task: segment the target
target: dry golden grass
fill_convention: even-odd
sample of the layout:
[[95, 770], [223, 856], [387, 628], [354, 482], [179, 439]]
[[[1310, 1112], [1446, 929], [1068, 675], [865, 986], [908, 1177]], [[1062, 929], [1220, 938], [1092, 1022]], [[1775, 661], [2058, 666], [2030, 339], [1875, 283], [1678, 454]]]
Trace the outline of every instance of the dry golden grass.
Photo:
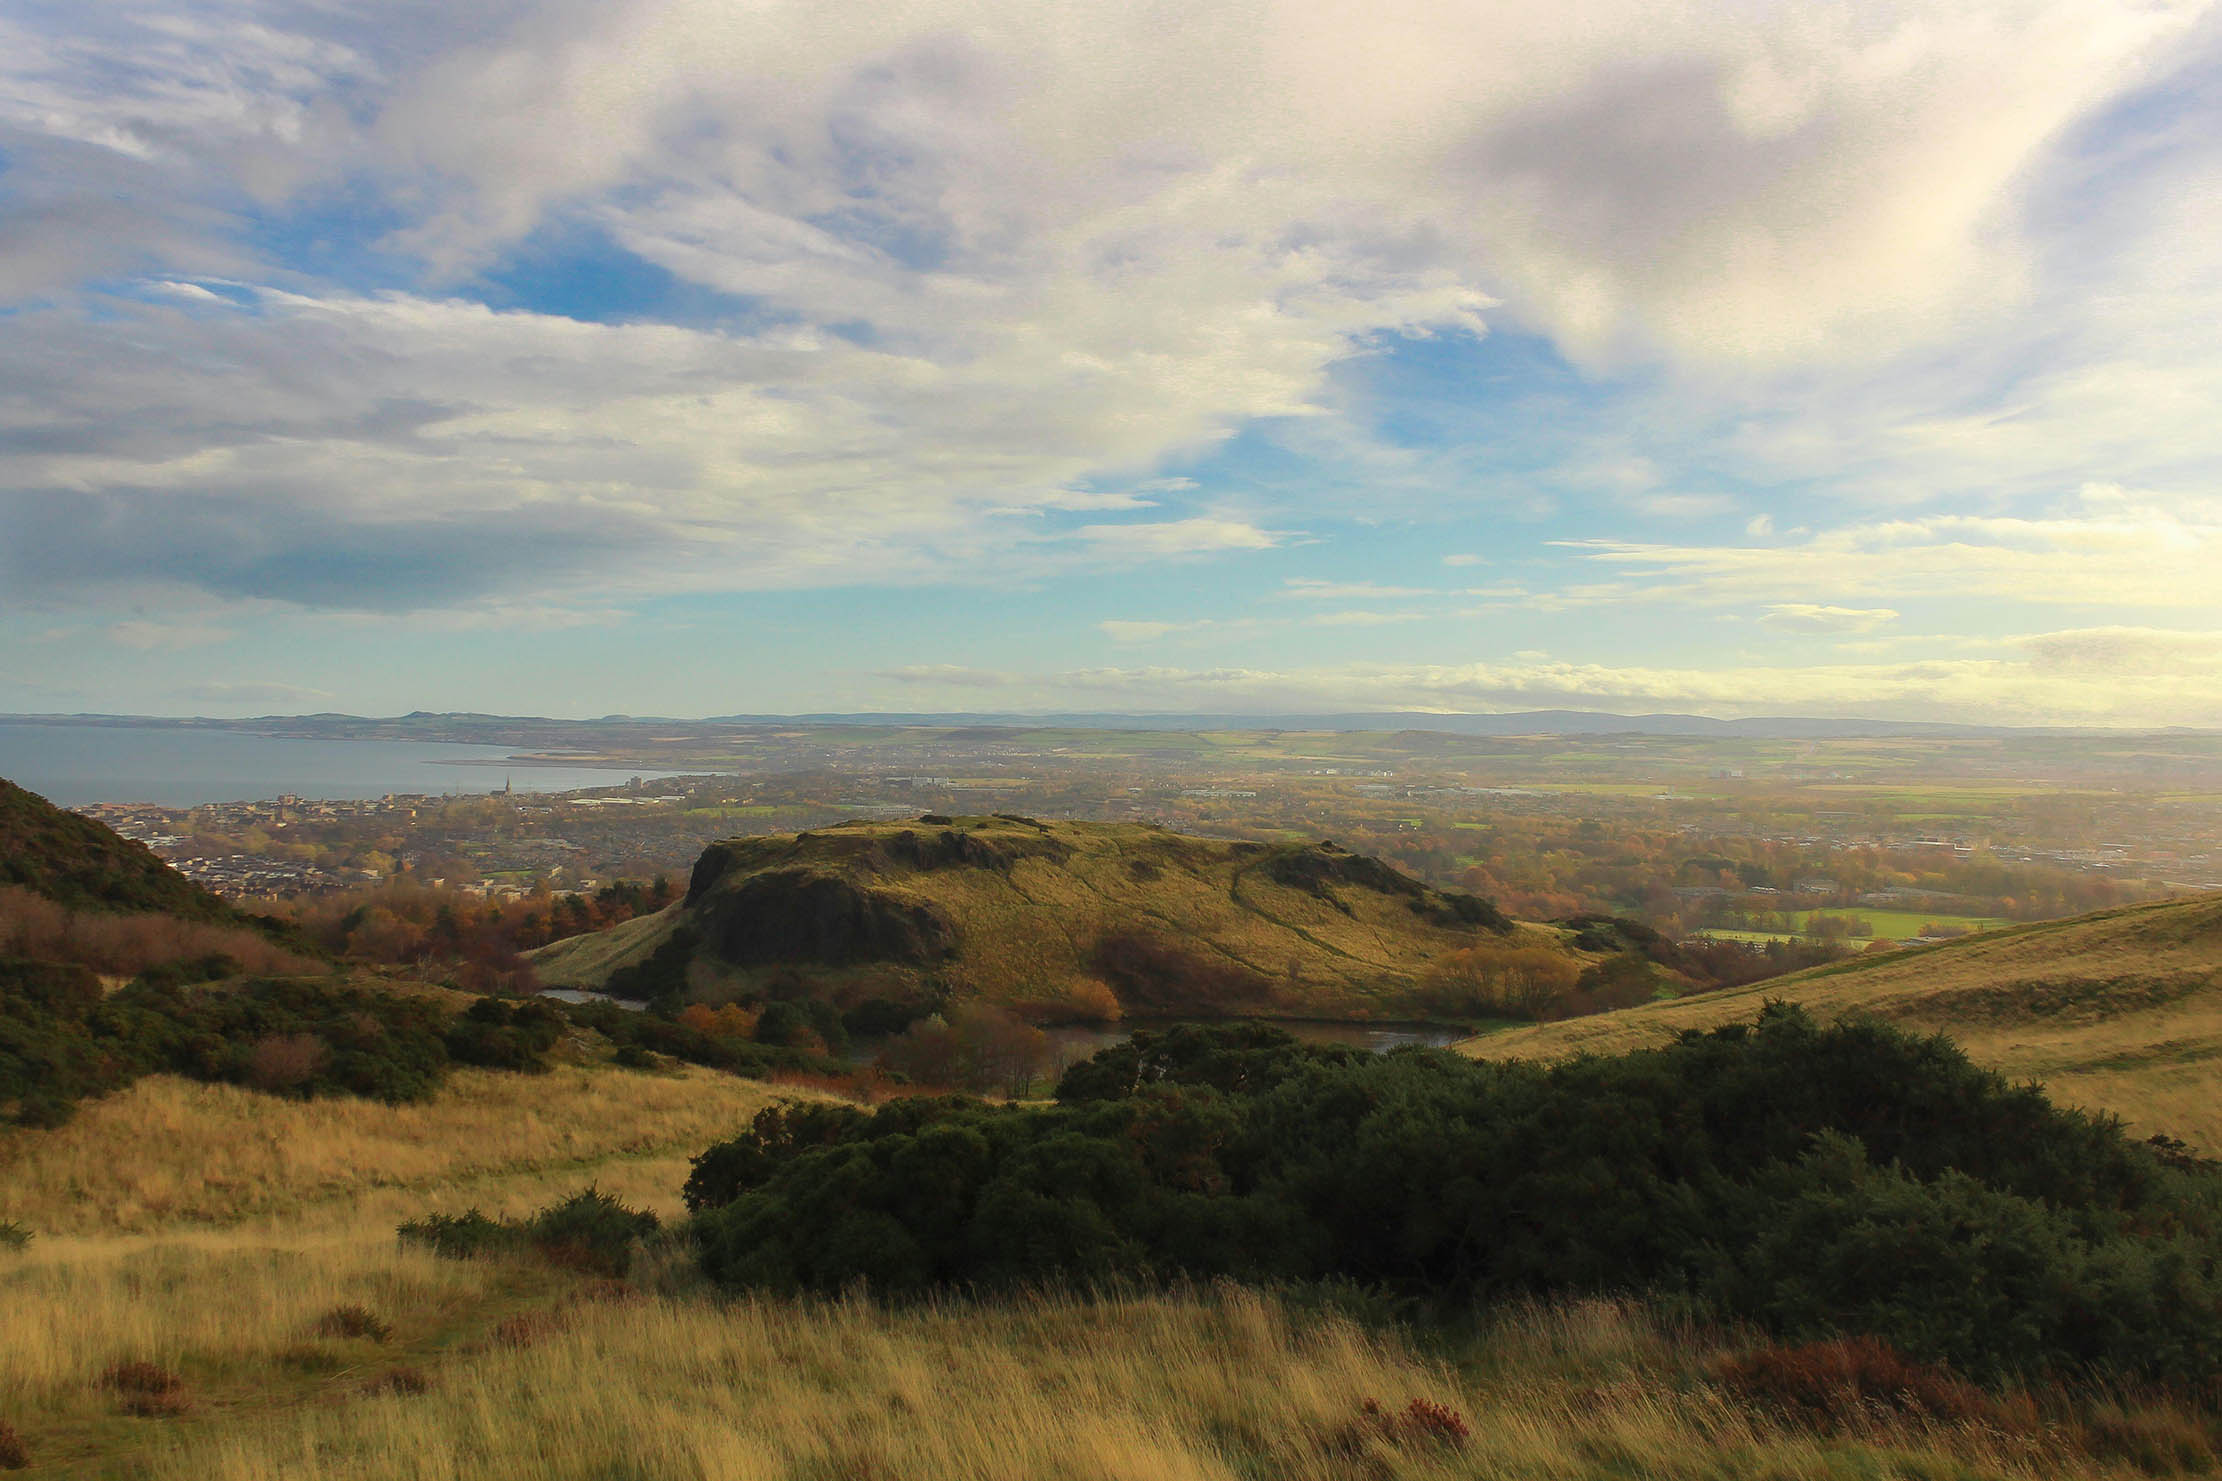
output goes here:
[[[578, 1305], [522, 1347], [496, 1348], [435, 1371], [424, 1395], [310, 1402], [239, 1424], [172, 1427], [177, 1437], [129, 1471], [153, 1481], [279, 1481], [307, 1475], [387, 1481], [511, 1481], [515, 1477], [688, 1481], [880, 1477], [922, 1481], [1229, 1481], [1242, 1476], [1334, 1481], [1475, 1477], [1831, 1478], [1861, 1476], [2048, 1478], [2142, 1474], [2099, 1465], [2027, 1433], [1875, 1420], [1828, 1438], [1776, 1423], [1704, 1381], [1708, 1345], [1659, 1330], [1639, 1312], [1603, 1303], [1509, 1317], [1482, 1342], [1489, 1361], [1461, 1370], [1343, 1320], [1298, 1315], [1259, 1293], [1222, 1289], [1191, 1296], [1036, 1300], [891, 1312], [868, 1304], [709, 1303], [695, 1299]], [[1367, 1398], [1394, 1412], [1416, 1397], [1452, 1407], [1472, 1428], [1464, 1444], [1386, 1438], [1360, 1425]]]
[[[466, 1076], [426, 1108], [296, 1105], [164, 1082], [93, 1108], [72, 1128], [10, 1145], [15, 1167], [39, 1170], [31, 1192], [0, 1184], [45, 1226], [28, 1251], [0, 1254], [0, 1416], [21, 1431], [39, 1475], [221, 1481], [309, 1477], [420, 1481], [915, 1478], [919, 1481], [1234, 1481], [1428, 1481], [1448, 1477], [2107, 1478], [2141, 1473], [2097, 1464], [2040, 1432], [1876, 1419], [1820, 1436], [1731, 1399], [1707, 1378], [1723, 1338], [1664, 1329], [1640, 1308], [1606, 1302], [1508, 1313], [1449, 1360], [1403, 1339], [1242, 1290], [910, 1308], [714, 1298], [669, 1243], [650, 1252], [633, 1296], [522, 1258], [449, 1262], [397, 1245], [393, 1224], [435, 1206], [521, 1213], [590, 1182], [670, 1216], [689, 1152], [762, 1102], [766, 1088], [699, 1074], [667, 1079], [581, 1069], [550, 1078]], [[133, 1178], [228, 1156], [239, 1180], [223, 1194], [66, 1217], [72, 1167], [80, 1200], [114, 1198]], [[1452, 1406], [1473, 1430], [1462, 1447], [1393, 1438], [1360, 1422], [1365, 1399], [1397, 1412], [1415, 1398]], [[103, 1373], [134, 1361], [177, 1375], [174, 1412], [136, 1418]], [[359, 1307], [392, 1330], [382, 1339], [330, 1335], [334, 1308]], [[167, 1116], [150, 1138], [133, 1118]]]
[[15, 1220], [43, 1234], [142, 1231], [280, 1212], [297, 1217], [305, 1206], [382, 1191], [418, 1198], [468, 1188], [475, 1180], [569, 1170], [657, 1152], [695, 1151], [738, 1128], [773, 1098], [803, 1094], [696, 1068], [664, 1075], [565, 1066], [539, 1077], [469, 1069], [455, 1073], [432, 1101], [401, 1107], [342, 1097], [304, 1102], [279, 1099], [234, 1087], [153, 1076], [110, 1098], [87, 1105], [71, 1123], [55, 1131], [0, 1130], [0, 1220]]
[[2222, 1064], [2222, 898], [2212, 895], [2118, 909], [2065, 921], [2008, 929], [1940, 946], [1868, 958], [1692, 998], [1484, 1036], [1456, 1047], [1481, 1058], [1556, 1058], [1583, 1052], [1610, 1054], [1664, 1042], [1678, 1031], [1752, 1019], [1768, 999], [1792, 1000], [1825, 1021], [1852, 1012], [1869, 1013], [1916, 1029], [1947, 1033], [1978, 1061], [2014, 1077], [2039, 1080], [2061, 1102], [2118, 1114], [2142, 1132], [2163, 1131], [2211, 1151], [2222, 1151], [2222, 1101], [2214, 1094]]

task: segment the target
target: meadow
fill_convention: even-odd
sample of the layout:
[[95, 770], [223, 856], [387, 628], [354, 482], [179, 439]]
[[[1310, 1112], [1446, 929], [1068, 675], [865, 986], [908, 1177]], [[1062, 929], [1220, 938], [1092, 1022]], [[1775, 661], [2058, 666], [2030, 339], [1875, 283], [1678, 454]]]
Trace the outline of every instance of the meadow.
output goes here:
[[2022, 925], [1975, 937], [1850, 960], [1742, 987], [1470, 1039], [1457, 1047], [1477, 1057], [1555, 1059], [1578, 1053], [1611, 1054], [1664, 1042], [1678, 1032], [1746, 1019], [1770, 998], [1795, 1002], [1823, 1020], [1861, 1012], [1918, 1030], [1947, 1033], [1979, 1062], [2015, 1078], [2038, 1080], [2057, 1101], [2121, 1116], [2142, 1133], [2174, 1135], [2211, 1154], [2222, 1153], [2222, 1108], [2214, 1097], [2215, 1073], [2222, 1060], [2222, 898], [2209, 895], [2106, 911], [2066, 921]]
[[[689, 1147], [787, 1091], [692, 1071], [668, 1077], [581, 1068], [537, 1079], [464, 1073], [422, 1107], [273, 1101], [229, 1088], [155, 1079], [88, 1109], [64, 1132], [6, 1131], [3, 1218], [36, 1231], [27, 1249], [0, 1252], [0, 1415], [25, 1445], [30, 1475], [228, 1481], [307, 1476], [421, 1481], [964, 1478], [968, 1481], [1436, 1478], [2126, 1478], [2207, 1462], [2210, 1442], [2198, 1417], [2161, 1401], [2121, 1395], [1985, 1400], [1934, 1414], [1879, 1401], [1812, 1415], [1737, 1380], [1755, 1335], [1686, 1325], [1627, 1301], [1505, 1306], [1451, 1330], [1404, 1330], [1340, 1299], [1221, 1286], [1157, 1292], [1037, 1293], [990, 1304], [951, 1296], [912, 1305], [722, 1297], [706, 1290], [674, 1243], [652, 1244], [624, 1283], [517, 1257], [446, 1261], [395, 1242], [395, 1222], [429, 1208], [519, 1212], [588, 1183], [673, 1216]], [[183, 1202], [107, 1206], [133, 1180], [183, 1188], [210, 1157], [236, 1159], [216, 1185]]]

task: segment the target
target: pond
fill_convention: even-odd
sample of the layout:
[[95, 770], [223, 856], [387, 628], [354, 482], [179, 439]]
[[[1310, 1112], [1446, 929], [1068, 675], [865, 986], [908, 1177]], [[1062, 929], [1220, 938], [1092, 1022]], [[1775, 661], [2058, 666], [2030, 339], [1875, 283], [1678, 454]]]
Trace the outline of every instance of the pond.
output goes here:
[[[1116, 1024], [1055, 1026], [1042, 1030], [1050, 1042], [1049, 1063], [1059, 1070], [1110, 1047], [1127, 1042], [1137, 1031], [1163, 1031], [1184, 1022], [1223, 1026], [1235, 1022], [1254, 1022], [1280, 1029], [1302, 1042], [1351, 1045], [1377, 1054], [1408, 1046], [1442, 1047], [1471, 1036], [1471, 1030], [1430, 1023], [1333, 1021], [1260, 1018], [1239, 1020], [1129, 1019]], [[888, 1042], [884, 1036], [859, 1037], [853, 1041], [848, 1056], [857, 1063], [869, 1063]]]

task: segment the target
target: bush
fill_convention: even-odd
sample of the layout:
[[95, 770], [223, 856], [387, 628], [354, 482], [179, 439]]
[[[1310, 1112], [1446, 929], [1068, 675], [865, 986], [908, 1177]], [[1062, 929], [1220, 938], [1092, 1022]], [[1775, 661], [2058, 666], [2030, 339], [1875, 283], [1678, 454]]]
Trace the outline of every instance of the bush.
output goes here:
[[509, 1222], [490, 1218], [474, 1207], [459, 1215], [434, 1214], [398, 1225], [397, 1234], [402, 1244], [422, 1246], [442, 1258], [467, 1259], [514, 1250], [520, 1242], [515, 1227]]
[[191, 1404], [178, 1375], [152, 1362], [140, 1360], [116, 1363], [104, 1372], [98, 1386], [117, 1395], [119, 1406], [128, 1414], [145, 1418], [175, 1417], [190, 1411]]
[[19, 1431], [9, 1422], [0, 1419], [0, 1469], [18, 1470], [27, 1468], [30, 1463], [30, 1450]]
[[660, 1222], [653, 1213], [628, 1208], [615, 1198], [590, 1187], [523, 1220], [490, 1218], [474, 1208], [460, 1215], [436, 1214], [400, 1225], [396, 1232], [403, 1243], [423, 1246], [440, 1257], [461, 1259], [531, 1251], [554, 1263], [613, 1276], [625, 1273], [635, 1242], [655, 1232]]
[[391, 1325], [360, 1304], [347, 1304], [332, 1309], [319, 1318], [313, 1327], [317, 1336], [338, 1339], [366, 1339], [382, 1343], [391, 1336]]
[[547, 1258], [556, 1263], [612, 1276], [623, 1275], [629, 1266], [634, 1243], [654, 1233], [661, 1223], [653, 1213], [631, 1209], [615, 1198], [590, 1187], [534, 1215], [524, 1226], [525, 1237]]
[[544, 1073], [549, 1067], [545, 1056], [559, 1041], [566, 1025], [562, 1014], [545, 1001], [529, 1000], [513, 1005], [495, 997], [482, 997], [449, 1025], [443, 1041], [447, 1053], [455, 1062], [528, 1073]]
[[18, 1252], [28, 1249], [34, 1237], [33, 1232], [25, 1226], [12, 1220], [0, 1220], [0, 1249]]
[[256, 979], [241, 983], [181, 983], [171, 974], [149, 974], [110, 996], [84, 967], [0, 959], [0, 1111], [21, 1125], [47, 1127], [65, 1123], [81, 1100], [117, 1090], [142, 1074], [165, 1072], [302, 1098], [343, 1093], [398, 1103], [429, 1097], [455, 1062], [534, 1072], [545, 1068], [545, 1056], [564, 1032], [565, 1018], [547, 1003], [482, 999], [453, 1021], [433, 999], [297, 979]]
[[835, 1292], [859, 1280], [890, 1293], [964, 1286], [1184, 1278], [1350, 1283], [1446, 1310], [1507, 1298], [1649, 1290], [1724, 1319], [1754, 1322], [1791, 1343], [1869, 1334], [1916, 1364], [1943, 1364], [1984, 1382], [2053, 1369], [2196, 1383], [2222, 1372], [2222, 1176], [2169, 1166], [2113, 1123], [2054, 1108], [2040, 1093], [1975, 1068], [1951, 1045], [1867, 1022], [1820, 1026], [1777, 1007], [1755, 1023], [1688, 1035], [1662, 1049], [1551, 1066], [1478, 1064], [1434, 1050], [1380, 1056], [1300, 1044], [1254, 1024], [1141, 1035], [1068, 1071], [1055, 1106], [995, 1107], [960, 1099], [905, 1099], [878, 1109], [771, 1114], [699, 1158], [687, 1194], [703, 1269], [728, 1287]]

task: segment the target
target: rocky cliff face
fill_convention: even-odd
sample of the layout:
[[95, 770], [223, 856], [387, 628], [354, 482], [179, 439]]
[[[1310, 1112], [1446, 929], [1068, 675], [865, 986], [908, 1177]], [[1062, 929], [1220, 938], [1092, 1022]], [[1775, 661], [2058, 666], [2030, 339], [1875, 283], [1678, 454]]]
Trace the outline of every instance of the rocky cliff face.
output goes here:
[[955, 955], [958, 933], [946, 913], [932, 903], [805, 869], [789, 868], [755, 874], [730, 891], [707, 892], [695, 910], [696, 923], [710, 949], [726, 962], [743, 967], [782, 964], [846, 966], [879, 961], [922, 967]]

